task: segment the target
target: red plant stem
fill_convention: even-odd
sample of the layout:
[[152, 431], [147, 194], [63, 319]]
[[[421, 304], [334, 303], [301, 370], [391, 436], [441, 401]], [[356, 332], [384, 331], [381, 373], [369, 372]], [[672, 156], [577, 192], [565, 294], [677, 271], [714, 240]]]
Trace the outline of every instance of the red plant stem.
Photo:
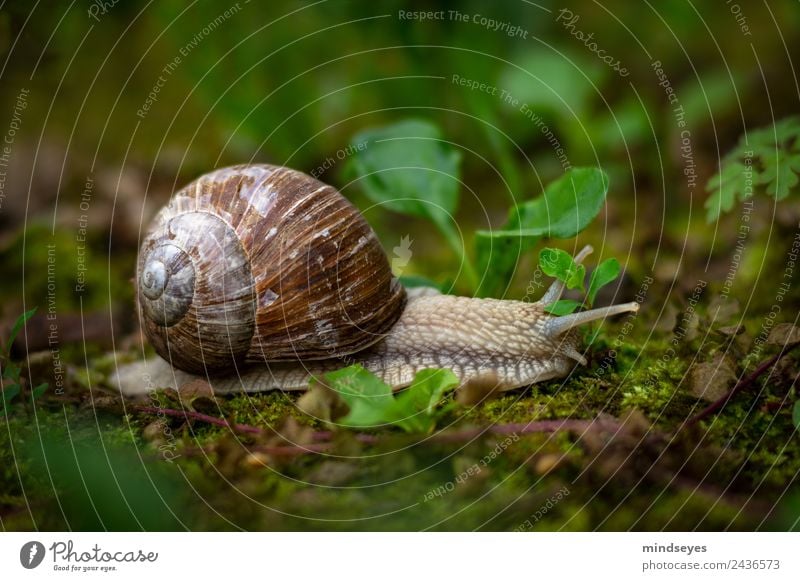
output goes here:
[[786, 348], [760, 365], [749, 375], [745, 378], [741, 380], [727, 393], [712, 403], [687, 421], [679, 430], [685, 428], [690, 427], [709, 416], [721, 410], [730, 399], [740, 392], [749, 387], [766, 371], [774, 365], [783, 357], [800, 344], [799, 342]]
[[167, 408], [143, 406], [135, 406], [133, 409], [140, 412], [158, 415], [163, 415], [188, 419], [192, 419], [211, 424], [223, 427], [227, 427], [238, 432], [254, 434], [265, 434], [264, 430], [257, 427], [244, 424], [232, 424], [224, 419], [188, 410], [179, 410]]
[[[448, 443], [469, 441], [485, 434], [498, 434], [507, 435], [516, 434], [551, 433], [562, 431], [582, 432], [597, 429], [617, 429], [620, 424], [611, 420], [545, 420], [536, 422], [500, 424], [482, 428], [475, 428], [458, 431], [444, 432], [432, 436], [431, 441]], [[144, 413], [191, 419], [249, 434], [267, 434], [266, 430], [246, 424], [232, 424], [224, 419], [193, 411], [144, 406], [135, 406], [134, 410]], [[330, 442], [335, 434], [330, 431], [316, 431], [311, 435], [315, 443], [306, 445], [272, 446], [255, 447], [254, 450], [277, 456], [289, 456], [325, 452], [330, 446]], [[359, 433], [354, 436], [358, 441], [367, 444], [377, 444], [382, 440], [378, 435]]]

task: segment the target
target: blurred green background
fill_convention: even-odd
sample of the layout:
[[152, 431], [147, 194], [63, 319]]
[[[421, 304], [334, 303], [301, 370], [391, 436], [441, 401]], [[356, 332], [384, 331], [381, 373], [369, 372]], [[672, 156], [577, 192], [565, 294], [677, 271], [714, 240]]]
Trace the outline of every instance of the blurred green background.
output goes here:
[[[58, 305], [63, 360], [73, 365], [70, 382], [83, 388], [97, 387], [116, 361], [101, 358], [110, 349], [137, 351], [131, 280], [139, 241], [151, 218], [176, 189], [213, 168], [250, 161], [292, 166], [338, 187], [363, 210], [388, 252], [407, 235], [415, 241], [408, 273], [421, 275], [464, 292], [468, 287], [458, 275], [458, 256], [427, 223], [374, 206], [352, 181], [345, 149], [358, 132], [412, 118], [433, 122], [461, 154], [460, 203], [455, 217], [469, 254], [475, 230], [502, 226], [512, 206], [535, 196], [569, 166], [600, 166], [612, 178], [606, 209], [580, 239], [624, 264], [623, 294], [631, 297], [643, 275], [656, 277], [659, 307], [692, 287], [699, 276], [720, 283], [728, 272], [739, 216], [730, 214], [709, 225], [705, 220], [706, 182], [743, 134], [800, 111], [800, 90], [792, 61], [800, 40], [800, 5], [794, 0], [753, 3], [669, 1], [659, 2], [440, 1], [202, 2], [84, 2], [5, 2], [0, 12], [0, 135], [15, 127], [4, 166], [0, 212], [0, 318], [7, 329], [24, 309], [40, 306], [33, 323], [45, 330], [48, 304]], [[756, 209], [753, 236], [735, 285], [743, 300], [772, 300], [775, 282], [763, 277], [786, 253], [781, 237], [797, 225], [800, 209], [793, 198], [778, 206], [766, 196]], [[82, 408], [75, 412], [94, 437], [130, 441], [116, 414], [98, 422]], [[6, 451], [6, 476], [14, 483], [4, 500], [15, 515], [24, 494], [14, 464], [21, 461], [10, 446]], [[523, 296], [533, 264], [528, 257], [506, 296]], [[696, 185], [690, 185], [681, 148], [689, 134]], [[26, 353], [46, 348], [45, 334], [29, 332]], [[53, 245], [56, 285], [48, 292], [48, 245]], [[171, 474], [167, 490], [177, 490], [191, 474]], [[133, 529], [142, 523], [122, 517], [108, 526]], [[598, 58], [599, 49], [625, 70], [625, 76]], [[177, 528], [171, 516], [144, 528]], [[441, 17], [419, 19], [406, 13], [437, 10]], [[680, 127], [667, 86], [682, 106]], [[58, 410], [41, 420], [63, 427]], [[82, 514], [85, 500], [75, 500], [73, 520]], [[85, 452], [99, 466], [108, 467], [96, 451]], [[39, 490], [48, 489], [46, 476], [36, 473]], [[98, 527], [92, 515], [75, 526]], [[598, 520], [580, 520], [578, 528], [596, 527]], [[209, 520], [196, 526], [224, 527], [230, 524]], [[706, 525], [721, 529], [725, 516]]]
[[[562, 173], [566, 159], [571, 166], [600, 165], [613, 179], [605, 223], [596, 225], [618, 252], [641, 254], [661, 233], [645, 224], [674, 225], [679, 248], [692, 214], [699, 219], [706, 196], [702, 186], [742, 133], [798, 111], [797, 82], [789, 63], [800, 29], [797, 3], [789, 1], [738, 7], [740, 19], [724, 4], [673, 1], [658, 4], [578, 2], [566, 8], [579, 18], [570, 29], [561, 4], [507, 2], [245, 2], [139, 3], [10, 4], [0, 12], [0, 49], [4, 54], [2, 109], [9, 118], [21, 89], [29, 90], [20, 130], [15, 138], [0, 219], [5, 276], [0, 288], [16, 299], [22, 272], [21, 223], [28, 227], [30, 265], [42, 264], [42, 244], [51, 236], [58, 240], [59, 266], [74, 263], [81, 198], [88, 186], [89, 282], [82, 297], [85, 305], [130, 304], [128, 279], [141, 230], [174, 190], [214, 167], [250, 161], [286, 165], [308, 172], [323, 167], [322, 177], [360, 205], [388, 248], [410, 233], [418, 240], [411, 268], [421, 274], [456, 272], [457, 260], [451, 251], [417, 222], [370, 207], [350, 181], [336, 156], [360, 130], [416, 116], [435, 123], [462, 153], [461, 205], [456, 218], [467, 244], [474, 229], [501, 226], [510, 207], [541, 192], [543, 185]], [[659, 62], [685, 113], [698, 180], [693, 190], [682, 175], [681, 131], [653, 62]], [[36, 267], [26, 273], [25, 298], [40, 305], [45, 277]], [[600, 60], [587, 44], [593, 41], [628, 72], [624, 77]], [[59, 268], [59, 294], [70, 287], [73, 268]], [[439, 10], [440, 19], [414, 20], [402, 13]], [[454, 75], [494, 89], [494, 94], [453, 82]], [[59, 296], [60, 308], [79, 306], [73, 292]], [[577, 33], [594, 36], [583, 43]]]

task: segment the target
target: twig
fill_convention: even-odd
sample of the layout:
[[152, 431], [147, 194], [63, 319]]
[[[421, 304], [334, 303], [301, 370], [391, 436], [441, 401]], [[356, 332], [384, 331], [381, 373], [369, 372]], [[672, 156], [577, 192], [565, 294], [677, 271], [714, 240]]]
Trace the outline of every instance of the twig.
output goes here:
[[738, 393], [751, 386], [759, 377], [800, 344], [800, 342], [783, 349], [777, 354], [761, 364], [749, 375], [740, 381], [726, 394], [719, 398], [683, 424], [678, 431], [692, 426], [709, 416], [719, 411], [724, 407], [726, 403]]
[[197, 412], [186, 410], [179, 410], [168, 408], [141, 406], [134, 406], [132, 409], [139, 412], [158, 415], [164, 415], [174, 417], [180, 417], [186, 419], [192, 419], [211, 424], [223, 427], [227, 427], [235, 431], [252, 434], [262, 434], [267, 433], [262, 429], [257, 427], [244, 424], [232, 424], [224, 419]]
[[[544, 420], [536, 422], [503, 424], [467, 429], [458, 431], [442, 432], [431, 437], [432, 441], [446, 443], [469, 441], [485, 434], [497, 434], [508, 435], [515, 434], [552, 433], [560, 431], [582, 432], [599, 429], [617, 429], [620, 425], [612, 420], [576, 420], [566, 419], [564, 420]], [[268, 432], [258, 427], [245, 424], [232, 424], [224, 419], [193, 411], [144, 406], [134, 406], [133, 410], [144, 413], [191, 419], [234, 430], [242, 433], [262, 435]], [[261, 446], [253, 449], [269, 454], [287, 456], [326, 452], [336, 432], [328, 431], [316, 431], [312, 433], [313, 445]], [[355, 439], [364, 444], [380, 444], [381, 436], [357, 432]]]

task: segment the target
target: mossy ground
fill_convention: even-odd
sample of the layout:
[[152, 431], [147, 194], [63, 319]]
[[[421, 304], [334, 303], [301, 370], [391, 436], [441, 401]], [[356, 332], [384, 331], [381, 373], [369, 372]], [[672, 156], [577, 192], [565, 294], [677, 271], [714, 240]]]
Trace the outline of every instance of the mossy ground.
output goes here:
[[[383, 429], [378, 444], [364, 445], [348, 431], [339, 432], [327, 453], [279, 457], [258, 451], [278, 437], [250, 436], [198, 421], [167, 420], [121, 407], [118, 399], [79, 385], [69, 402], [52, 398], [10, 407], [0, 432], [3, 471], [2, 526], [7, 530], [39, 528], [317, 530], [687, 530], [783, 529], [794, 526], [800, 511], [800, 498], [792, 484], [800, 470], [790, 406], [784, 405], [799, 361], [790, 354], [770, 379], [730, 401], [722, 413], [681, 432], [677, 428], [706, 404], [690, 394], [687, 372], [696, 352], [703, 358], [726, 342], [696, 334], [675, 344], [670, 331], [657, 340], [632, 334], [616, 344], [614, 338], [625, 322], [606, 323], [592, 350], [592, 361], [565, 380], [536, 385], [468, 406], [453, 406], [438, 424], [447, 430], [554, 419], [621, 418], [621, 428], [607, 432], [588, 431], [526, 434], [516, 438], [494, 433], [451, 444]], [[235, 423], [271, 428], [297, 442], [326, 426], [297, 409], [297, 395], [277, 393], [206, 400], [204, 411]], [[175, 396], [161, 392], [145, 404], [181, 408]], [[106, 375], [108, 362], [100, 358], [88, 375]]]
[[[130, 340], [110, 356], [93, 343], [60, 346], [67, 373], [66, 392], [58, 397], [51, 390], [37, 402], [17, 402], [0, 412], [0, 524], [4, 530], [54, 529], [267, 530], [752, 530], [797, 528], [800, 508], [798, 436], [792, 420], [800, 358], [800, 348], [728, 402], [720, 412], [688, 428], [683, 423], [709, 404], [693, 393], [692, 366], [725, 355], [739, 378], [779, 351], [776, 345], [754, 346], [775, 303], [776, 282], [758, 272], [782, 272], [792, 228], [776, 233], [772, 249], [759, 247], [759, 262], [739, 269], [735, 293], [720, 303], [721, 283], [710, 282], [694, 301], [698, 280], [724, 280], [729, 258], [723, 253], [711, 272], [645, 271], [643, 255], [617, 290], [620, 297], [637, 298], [637, 285], [650, 276], [654, 279], [640, 313], [606, 321], [594, 339], [595, 329], [585, 329], [590, 365], [576, 368], [570, 377], [509, 392], [473, 404], [448, 406], [436, 429], [449, 432], [547, 420], [604, 420], [617, 428], [531, 433], [514, 438], [497, 433], [449, 442], [382, 429], [377, 444], [363, 444], [351, 430], [337, 430], [326, 452], [285, 456], [263, 451], [287, 441], [309, 443], [309, 433], [330, 428], [297, 408], [298, 394], [277, 393], [196, 400], [190, 404], [212, 416], [264, 429], [267, 435], [235, 433], [225, 427], [137, 411], [136, 405], [181, 409], [174, 393], [160, 392], [144, 401], [121, 401], [107, 385], [115, 365], [141, 358], [140, 343]], [[51, 380], [50, 353], [45, 352], [22, 373], [34, 383]], [[781, 322], [800, 311], [800, 296], [794, 290], [782, 299]]]

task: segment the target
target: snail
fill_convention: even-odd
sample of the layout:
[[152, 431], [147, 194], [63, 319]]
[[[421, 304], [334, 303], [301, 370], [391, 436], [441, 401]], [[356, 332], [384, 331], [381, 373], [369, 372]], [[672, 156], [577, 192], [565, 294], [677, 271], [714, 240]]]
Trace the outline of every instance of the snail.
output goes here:
[[[375, 234], [358, 210], [338, 190], [296, 170], [271, 165], [239, 165], [207, 173], [176, 193], [156, 217], [141, 247], [136, 270], [137, 308], [143, 332], [165, 362], [149, 373], [183, 383], [196, 374], [210, 381], [216, 392], [306, 389], [311, 377], [357, 362], [397, 390], [410, 384], [417, 372], [426, 368], [450, 368], [463, 383], [486, 376], [495, 378], [500, 389], [510, 389], [567, 375], [577, 362], [585, 365], [575, 327], [619, 313], [639, 310], [635, 302], [559, 316], [548, 315], [544, 307], [560, 298], [565, 286], [557, 280], [538, 302], [443, 295], [433, 289], [405, 289], [397, 280]], [[580, 263], [592, 250], [588, 246], [574, 257]]]

